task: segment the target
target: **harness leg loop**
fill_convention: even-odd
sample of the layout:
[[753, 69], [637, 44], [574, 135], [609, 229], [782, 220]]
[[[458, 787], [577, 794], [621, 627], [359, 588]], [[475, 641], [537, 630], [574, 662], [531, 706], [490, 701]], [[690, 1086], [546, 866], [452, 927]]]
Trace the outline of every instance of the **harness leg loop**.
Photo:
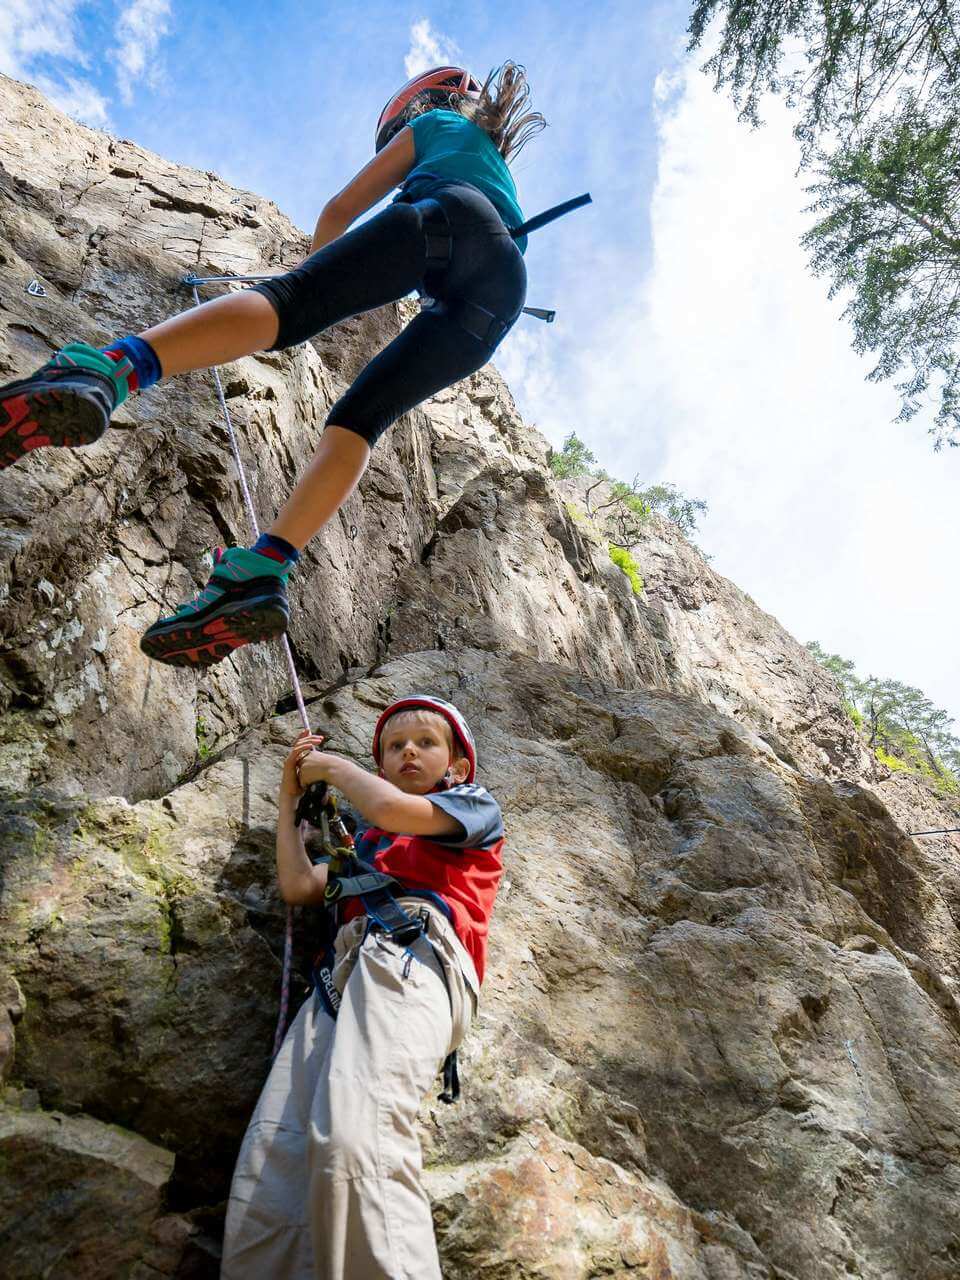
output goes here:
[[429, 198], [417, 202], [416, 206], [421, 212], [425, 241], [426, 256], [424, 278], [424, 289], [432, 295], [436, 287], [441, 284], [451, 261], [452, 253], [452, 234], [448, 217], [445, 211], [438, 201]]

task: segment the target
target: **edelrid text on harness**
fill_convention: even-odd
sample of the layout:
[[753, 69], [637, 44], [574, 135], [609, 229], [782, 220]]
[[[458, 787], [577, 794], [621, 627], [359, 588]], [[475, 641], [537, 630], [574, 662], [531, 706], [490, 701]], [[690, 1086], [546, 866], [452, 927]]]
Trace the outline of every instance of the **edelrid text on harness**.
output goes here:
[[[306, 821], [320, 832], [324, 855], [328, 860], [328, 873], [320, 950], [314, 961], [313, 974], [316, 996], [330, 1016], [336, 1020], [342, 999], [333, 982], [334, 944], [339, 925], [338, 904], [345, 899], [358, 898], [367, 916], [367, 933], [379, 929], [406, 951], [405, 977], [416, 956], [414, 947], [420, 938], [433, 949], [452, 1006], [452, 998], [443, 960], [429, 935], [429, 915], [424, 910], [411, 917], [396, 900], [395, 893], [412, 894], [397, 879], [380, 871], [355, 855], [353, 839], [338, 812], [336, 800], [325, 783], [312, 783], [300, 798], [295, 816], [296, 825]], [[443, 1061], [443, 1089], [439, 1098], [446, 1103], [454, 1103], [460, 1095], [457, 1054], [456, 1049]], [[448, 914], [444, 902], [435, 894], [419, 893], [435, 902]]]

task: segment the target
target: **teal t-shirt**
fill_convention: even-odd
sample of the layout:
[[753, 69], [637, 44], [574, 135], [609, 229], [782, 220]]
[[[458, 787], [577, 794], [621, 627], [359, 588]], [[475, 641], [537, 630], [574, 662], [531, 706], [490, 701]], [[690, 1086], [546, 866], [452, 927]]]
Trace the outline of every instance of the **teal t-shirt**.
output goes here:
[[[476, 124], [454, 111], [434, 109], [414, 117], [409, 124], [414, 134], [415, 164], [407, 179], [429, 173], [441, 178], [468, 182], [480, 189], [492, 202], [509, 228], [518, 227], [525, 220], [517, 200], [517, 192], [510, 170], [490, 136]], [[526, 251], [527, 237], [520, 237], [516, 242], [521, 252]]]

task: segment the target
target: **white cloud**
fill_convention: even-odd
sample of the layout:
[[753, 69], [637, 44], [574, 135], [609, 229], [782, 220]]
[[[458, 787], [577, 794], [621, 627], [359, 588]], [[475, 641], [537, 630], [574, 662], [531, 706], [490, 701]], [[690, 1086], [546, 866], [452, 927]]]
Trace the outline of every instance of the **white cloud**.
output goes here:
[[63, 73], [61, 78], [38, 72], [37, 59], [62, 59], [82, 67], [90, 64], [77, 42], [77, 15], [86, 0], [2, 0], [0, 7], [0, 72], [15, 78], [33, 83], [63, 111], [89, 125], [106, 125], [108, 121], [106, 100], [90, 82], [75, 74]]
[[135, 0], [132, 4], [122, 6], [117, 28], [120, 44], [116, 54], [118, 84], [123, 102], [132, 102], [134, 89], [138, 83], [155, 84], [160, 70], [152, 60], [160, 41], [169, 30], [170, 0]]
[[34, 57], [44, 55], [81, 60], [75, 41], [74, 14], [83, 0], [4, 0], [0, 10], [0, 73], [22, 79]]
[[45, 76], [38, 77], [36, 81], [37, 87], [62, 111], [73, 118], [92, 127], [105, 127], [109, 120], [106, 99], [88, 82], [69, 75], [62, 81], [57, 81]]
[[952, 639], [960, 624], [960, 604], [946, 585], [953, 581], [960, 517], [955, 499], [960, 455], [934, 455], [919, 419], [908, 425], [892, 423], [898, 401], [893, 387], [863, 381], [872, 362], [854, 354], [840, 303], [827, 301], [825, 282], [813, 277], [797, 240], [810, 221], [788, 114], [778, 102], [765, 108], [766, 128], [751, 132], [738, 123], [728, 102], [713, 93], [707, 79], [688, 64], [680, 83], [661, 105], [659, 174], [652, 207], [654, 261], [645, 289], [643, 332], [649, 345], [644, 363], [657, 369], [657, 400], [666, 421], [664, 470], [689, 490], [708, 497], [714, 512], [703, 539], [717, 555], [717, 564], [803, 639], [813, 638], [853, 658], [860, 670], [917, 684], [960, 719], [960, 682]]
[[407, 78], [412, 78], [422, 72], [440, 66], [456, 62], [460, 50], [454, 41], [433, 29], [428, 19], [424, 18], [412, 25], [410, 33], [410, 47], [404, 61]]
[[[496, 362], [521, 395], [522, 407], [557, 443], [571, 429], [588, 441], [608, 469], [627, 478], [668, 479], [711, 504], [699, 541], [715, 557], [714, 564], [803, 640], [812, 639], [855, 660], [859, 670], [916, 684], [960, 720], [960, 680], [954, 639], [960, 626], [960, 603], [952, 589], [960, 530], [960, 451], [934, 454], [920, 422], [893, 424], [898, 401], [893, 387], [863, 381], [871, 363], [853, 353], [840, 305], [826, 299], [826, 283], [812, 276], [797, 240], [810, 221], [788, 114], [777, 101], [764, 108], [765, 127], [754, 132], [738, 122], [733, 109], [690, 60], [657, 84], [658, 173], [650, 208], [652, 259], [643, 273], [628, 249], [612, 264], [602, 257], [611, 250], [598, 243], [581, 300], [557, 297], [576, 341], [559, 343], [549, 329], [515, 331]], [[618, 280], [597, 307], [590, 296], [599, 282]]]

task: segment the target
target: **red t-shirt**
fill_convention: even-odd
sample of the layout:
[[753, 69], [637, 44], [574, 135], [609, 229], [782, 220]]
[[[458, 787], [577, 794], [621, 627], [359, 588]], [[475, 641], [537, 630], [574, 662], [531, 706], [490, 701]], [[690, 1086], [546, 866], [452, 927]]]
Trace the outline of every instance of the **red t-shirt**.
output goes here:
[[[473, 960], [480, 982], [484, 974], [489, 923], [503, 868], [501, 853], [504, 842], [502, 818], [497, 803], [485, 789], [474, 784], [460, 784], [428, 797], [435, 805], [454, 816], [464, 829], [464, 838], [435, 839], [387, 832], [376, 828], [358, 828], [355, 851], [362, 860], [397, 879], [406, 889], [431, 891], [441, 897], [450, 910], [454, 930]], [[342, 922], [364, 913], [361, 901], [347, 898], [342, 905]]]

